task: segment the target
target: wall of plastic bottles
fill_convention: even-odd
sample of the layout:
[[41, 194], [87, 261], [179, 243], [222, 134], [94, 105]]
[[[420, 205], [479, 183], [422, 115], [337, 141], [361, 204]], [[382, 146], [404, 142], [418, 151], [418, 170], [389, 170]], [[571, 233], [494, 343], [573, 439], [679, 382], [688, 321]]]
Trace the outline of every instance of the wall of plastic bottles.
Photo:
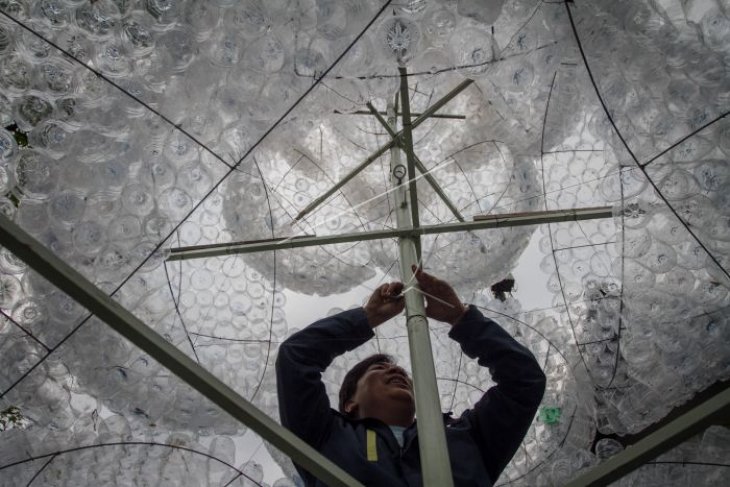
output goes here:
[[[395, 227], [387, 153], [305, 218], [294, 221], [300, 211], [391, 138], [365, 107], [369, 100], [383, 113], [399, 89], [398, 66], [407, 66], [411, 111], [420, 113], [466, 78], [475, 82], [440, 111], [414, 130], [414, 151], [464, 216], [611, 205], [614, 218], [423, 237], [424, 268], [451, 281], [465, 300], [479, 306], [532, 350], [548, 374], [548, 391], [524, 443], [496, 485], [557, 486], [626, 447], [622, 438], [640, 433], [709, 386], [730, 379], [730, 75], [730, 5], [726, 0], [550, 1], [526, 0], [419, 0], [397, 1], [311, 0], [0, 0], [0, 210], [137, 316], [270, 415], [278, 417], [273, 366], [279, 342], [304, 325], [302, 303], [324, 314], [360, 304], [380, 279], [397, 279], [397, 249], [389, 240], [173, 262], [166, 261], [170, 248], [234, 241], [379, 230]], [[290, 461], [209, 403], [38, 275], [6, 249], [0, 248], [0, 485], [297, 485]], [[621, 480], [617, 485], [712, 485], [727, 477], [728, 429], [715, 426]], [[492, 385], [488, 372], [467, 360], [436, 323], [432, 333], [443, 410], [462, 411]], [[378, 329], [378, 338], [335, 362], [324, 379], [333, 398], [348, 366], [374, 350], [392, 353], [409, 366], [402, 318]], [[489, 287], [505, 278], [528, 255], [539, 260], [534, 279], [543, 279], [552, 306], [536, 309], [529, 296], [495, 298]], [[423, 178], [418, 181], [421, 224], [452, 222], [456, 218]]]

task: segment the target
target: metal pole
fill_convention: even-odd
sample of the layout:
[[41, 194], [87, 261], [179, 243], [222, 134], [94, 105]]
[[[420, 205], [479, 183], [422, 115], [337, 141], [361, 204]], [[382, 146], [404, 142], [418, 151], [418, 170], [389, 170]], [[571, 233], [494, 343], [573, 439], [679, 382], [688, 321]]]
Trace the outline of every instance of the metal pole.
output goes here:
[[[403, 145], [403, 149], [406, 155], [408, 174], [408, 181], [410, 196], [411, 222], [411, 227], [420, 227], [418, 207], [417, 187], [412, 134], [412, 128], [410, 112], [410, 105], [407, 75], [407, 71], [405, 67], [399, 67], [400, 79], [400, 95], [402, 107]], [[421, 254], [420, 238], [414, 242], [417, 257], [420, 262]]]
[[637, 468], [649, 460], [657, 456], [703, 430], [717, 421], [727, 421], [730, 414], [730, 389], [726, 389], [634, 444], [568, 483], [565, 487], [594, 487], [608, 485]]
[[[413, 155], [413, 159], [418, 169], [437, 195], [438, 195], [451, 211], [458, 221], [464, 222], [465, 220], [456, 206], [448, 197], [435, 179], [414, 152]], [[367, 105], [371, 113], [383, 126], [392, 138], [396, 138], [396, 133], [388, 124], [372, 104], [368, 101]]]
[[373, 162], [385, 153], [389, 149], [396, 144], [396, 139], [392, 139], [392, 140], [377, 150], [366, 159], [347, 174], [331, 188], [323, 194], [314, 200], [296, 215], [294, 222], [298, 221], [312, 211], [326, 200]]
[[[406, 284], [405, 303], [408, 335], [415, 395], [420, 456], [423, 485], [427, 487], [451, 487], [453, 483], [438, 389], [423, 296], [418, 290], [411, 266], [420, 264], [416, 252], [420, 236], [399, 237], [401, 279]], [[396, 187], [395, 196], [396, 219], [398, 228], [412, 228], [409, 206], [415, 203], [408, 200], [406, 172], [400, 160], [400, 150], [394, 147], [391, 151], [391, 181]], [[389, 125], [395, 126], [394, 106], [390, 105]]]
[[414, 129], [421, 124], [425, 119], [430, 117], [442, 107], [467, 88], [474, 82], [470, 79], [466, 79], [445, 95], [439, 100], [429, 107], [420, 115], [414, 120], [412, 125]]
[[[393, 139], [377, 150], [325, 193], [313, 201], [298, 214], [293, 221], [298, 221], [318, 206], [373, 162], [394, 146], [402, 135], [402, 133], [397, 133], [398, 139]], [[412, 122], [412, 129], [417, 127], [438, 110], [469, 86], [474, 81], [470, 80], [465, 80], [426, 110]]]
[[174, 346], [68, 265], [17, 225], [0, 213], [0, 243], [33, 269], [160, 363], [223, 410], [252, 429], [266, 440], [289, 456], [295, 462], [329, 485], [346, 486], [363, 486], [355, 479], [292, 433], [284, 428]]
[[612, 207], [593, 207], [576, 209], [489, 215], [474, 217], [475, 221], [422, 226], [418, 228], [402, 228], [363, 232], [357, 232], [337, 235], [284, 237], [240, 242], [172, 248], [168, 260], [173, 261], [225, 256], [248, 253], [315, 246], [424, 235], [532, 225], [608, 218], [612, 218]]

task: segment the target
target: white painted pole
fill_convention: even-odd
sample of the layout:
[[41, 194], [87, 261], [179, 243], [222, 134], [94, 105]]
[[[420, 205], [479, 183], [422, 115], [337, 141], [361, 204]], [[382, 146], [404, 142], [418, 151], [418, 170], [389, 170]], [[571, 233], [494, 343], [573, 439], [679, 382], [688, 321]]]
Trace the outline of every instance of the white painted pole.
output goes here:
[[[416, 254], [416, 246], [419, 235], [399, 237], [400, 263], [401, 277], [406, 286], [405, 299], [408, 335], [416, 404], [417, 425], [423, 485], [427, 487], [452, 487], [453, 483], [439, 396], [429, 332], [424, 303], [422, 294], [417, 291], [417, 285], [411, 266], [419, 264]], [[412, 228], [410, 205], [418, 203], [409, 201], [408, 170], [401, 162], [400, 150], [395, 147], [391, 149], [391, 182], [395, 187], [397, 228]], [[389, 125], [395, 126], [395, 109], [390, 105]]]

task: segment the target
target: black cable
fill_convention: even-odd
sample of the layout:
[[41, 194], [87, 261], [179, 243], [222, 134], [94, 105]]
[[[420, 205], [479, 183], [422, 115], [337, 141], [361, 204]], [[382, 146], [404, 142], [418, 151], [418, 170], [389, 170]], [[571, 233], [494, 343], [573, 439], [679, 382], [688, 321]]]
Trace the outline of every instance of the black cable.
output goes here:
[[[195, 332], [190, 333], [195, 336], [200, 337], [207, 338], [215, 340], [235, 342], [246, 343], [266, 343], [271, 342], [271, 340], [257, 339], [244, 339], [225, 337], [220, 336], [203, 334]], [[203, 344], [199, 346], [204, 346]]]
[[484, 306], [474, 305], [479, 309], [483, 310], [489, 313], [497, 314], [515, 321], [520, 324], [530, 329], [537, 334], [551, 346], [552, 346], [561, 357], [566, 365], [570, 365], [570, 363], [565, 356], [561, 351], [552, 341], [536, 328], [530, 325], [526, 322], [516, 318], [512, 316]]
[[[558, 281], [570, 326], [573, 334], [574, 342], [577, 343], [578, 339], [575, 327], [572, 318], [563, 286], [557, 259], [555, 245], [551, 229], [552, 225], [548, 222], [548, 232], [555, 271]], [[550, 104], [556, 81], [558, 72], [555, 71], [550, 87], [544, 113], [543, 120], [540, 151], [541, 151], [540, 159], [543, 193], [546, 193], [545, 173], [544, 164], [544, 156], [545, 130]], [[581, 347], [577, 346], [578, 351], [582, 362], [591, 381], [595, 386], [595, 382], [589, 368]], [[544, 205], [546, 211], [547, 209], [547, 200], [544, 200]]]
[[12, 16], [1, 10], [0, 13], [21, 27], [39, 38], [97, 76], [98, 78], [102, 79], [145, 108], [185, 135], [209, 153], [220, 162], [230, 168], [233, 167], [214, 151], [187, 131], [160, 112], [138, 97], [134, 95], [106, 76], [68, 51], [62, 48], [55, 43], [26, 25]]
[[455, 382], [454, 389], [452, 393], [449, 410], [453, 409], [453, 407], [456, 397], [458, 389], [458, 385], [461, 383], [464, 384], [469, 385], [478, 389], [482, 392], [484, 392], [483, 390], [471, 385], [464, 381], [461, 381], [459, 378], [461, 371], [461, 367], [463, 359], [464, 354], [462, 350], [459, 350], [459, 360], [457, 364], [457, 375], [456, 379], [448, 379], [442, 378], [442, 380], [452, 380]]
[[517, 477], [495, 485], [494, 487], [501, 487], [507, 485], [509, 485], [526, 477], [541, 467], [554, 455], [561, 449], [565, 442], [574, 422], [577, 411], [577, 405], [571, 414], [565, 436], [558, 445], [539, 462], [531, 468], [528, 471]]
[[620, 361], [621, 343], [622, 331], [624, 327], [624, 311], [625, 307], [624, 292], [626, 279], [625, 270], [625, 242], [626, 238], [625, 223], [625, 208], [624, 206], [625, 200], [623, 179], [619, 177], [621, 197], [621, 237], [621, 285], [619, 297], [618, 327], [616, 339], [616, 354], [611, 378], [605, 389], [611, 388], [616, 377]]
[[[231, 168], [219, 180], [181, 220], [178, 224], [174, 226], [170, 233], [155, 246], [147, 257], [143, 259], [117, 287], [112, 291], [111, 296], [117, 293], [149, 260], [179, 228], [217, 189], [238, 167], [242, 162], [284, 119], [292, 111], [310, 94], [319, 83], [349, 51], [387, 8], [393, 0], [388, 0], [365, 27], [346, 48], [343, 52], [332, 64], [293, 104], [251, 147], [239, 160], [234, 166], [228, 166]], [[1, 399], [22, 381], [68, 339], [76, 333], [93, 315], [89, 314], [45, 355], [25, 372], [19, 378], [0, 394]], [[24, 26], [13, 18], [8, 16], [12, 20], [35, 34], [32, 30]], [[0, 13], [7, 16], [4, 12]]]
[[33, 476], [28, 482], [27, 481], [26, 487], [30, 487], [31, 485], [41, 474], [56, 457], [56, 455], [52, 455], [44, 464]]
[[[271, 341], [273, 330], [273, 322], [275, 306], [275, 297], [277, 282], [277, 250], [272, 251], [273, 264], [272, 295], [269, 328], [269, 336], [267, 342], [267, 350], [263, 368], [260, 379], [253, 392], [249, 400], [252, 402], [259, 391], [264, 380], [267, 368], [268, 368], [272, 345]], [[253, 158], [254, 164], [264, 185], [264, 192], [271, 220], [273, 223], [273, 212], [269, 195], [269, 191], [265, 182], [263, 173], [260, 168], [255, 156]], [[274, 237], [274, 226], [272, 223], [270, 230], [272, 238]]]
[[[455, 382], [458, 386], [459, 384], [463, 385], [468, 386], [478, 391], [483, 393], [487, 392], [483, 389], [468, 382], [463, 380], [445, 377], [438, 377], [437, 375], [436, 379], [442, 381]], [[453, 399], [451, 405], [450, 410], [453, 406]]]
[[[471, 64], [457, 65], [433, 71], [428, 71], [410, 72], [402, 76], [408, 78], [412, 77], [425, 76], [433, 77], [440, 74], [473, 68], [477, 68], [499, 63], [513, 58], [527, 55], [538, 51], [558, 44], [557, 40], [553, 42], [539, 46], [530, 51], [518, 53], [479, 63]], [[401, 74], [374, 74], [376, 75], [358, 76], [345, 76], [339, 75], [334, 77], [335, 80], [344, 79], [351, 79], [366, 80], [379, 79], [400, 78]], [[295, 73], [297, 76], [310, 78], [312, 76], [303, 75]]]
[[167, 444], [156, 442], [132, 441], [124, 442], [112, 442], [81, 446], [60, 450], [45, 454], [31, 457], [0, 466], [0, 471], [8, 468], [46, 458], [51, 457], [51, 460], [57, 456], [90, 449], [120, 446], [138, 446], [161, 447], [184, 451], [205, 457], [228, 467], [258, 486], [263, 487], [263, 485], [257, 482], [241, 470], [229, 463], [219, 458], [204, 452], [183, 446]]
[[687, 231], [717, 266], [724, 275], [730, 279], [730, 272], [723, 267], [717, 258], [704, 244], [685, 221], [680, 217], [678, 213], [661, 192], [631, 149], [617, 127], [599, 90], [589, 65], [581, 42], [579, 37], [570, 6], [570, 2], [566, 2], [565, 4], [572, 30], [584, 64], [594, 90], [607, 118], [621, 142], [635, 163], [645, 176], [657, 195], [666, 205]]
[[730, 111], [728, 111], [709, 122], [703, 125], [686, 136], [680, 139], [667, 148], [662, 151], [645, 162], [638, 165], [643, 168], [647, 166], [651, 163], [658, 159], [678, 146], [690, 138], [712, 125], [718, 121], [730, 115]]
[[[199, 358], [193, 342], [191, 338], [179, 307], [178, 302], [180, 295], [178, 292], [178, 297], [176, 300], [172, 285], [168, 269], [166, 260], [163, 263], [165, 274], [166, 279], [171, 298], [177, 315], [180, 321], [182, 327], [185, 333], [194, 355], [197, 362], [200, 363], [200, 359]], [[182, 260], [180, 264], [182, 267]]]
[[645, 465], [650, 464], [657, 465], [668, 464], [677, 465], [675, 464], [698, 466], [702, 466], [725, 467], [730, 467], [730, 464], [722, 463], [705, 462], [687, 461], [649, 461]]
[[570, 250], [578, 248], [593, 247], [597, 246], [608, 245], [617, 243], [617, 241], [608, 241], [604, 242], [600, 242], [578, 245], [565, 247], [561, 247], [554, 250], [557, 252], [565, 250]]
[[31, 332], [21, 325], [14, 319], [4, 311], [5, 310], [0, 309], [0, 313], [12, 324], [19, 328], [23, 332], [30, 338], [36, 342], [48, 351], [51, 349], [42, 341], [38, 338], [34, 336]]

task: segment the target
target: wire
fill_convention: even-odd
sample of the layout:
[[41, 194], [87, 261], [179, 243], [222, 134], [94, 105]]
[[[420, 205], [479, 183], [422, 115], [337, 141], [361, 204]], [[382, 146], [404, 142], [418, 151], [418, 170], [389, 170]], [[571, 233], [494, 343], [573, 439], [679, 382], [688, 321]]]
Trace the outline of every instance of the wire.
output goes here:
[[575, 406], [571, 415], [565, 435], [556, 447], [549, 453], [538, 463], [530, 468], [528, 471], [517, 477], [502, 483], [497, 484], [493, 487], [500, 487], [505, 485], [509, 485], [526, 477], [531, 473], [535, 471], [545, 464], [554, 455], [563, 447], [572, 427], [578, 410], [577, 406]]
[[661, 465], [665, 464], [678, 465], [687, 466], [685, 465], [698, 466], [702, 466], [725, 467], [725, 468], [730, 467], [730, 464], [724, 463], [705, 462], [689, 461], [650, 461], [644, 465]]
[[[325, 72], [319, 77], [315, 81], [255, 143], [243, 154], [235, 165], [230, 167], [229, 171], [224, 174], [189, 212], [172, 229], [167, 236], [160, 241], [152, 250], [129, 274], [112, 292], [111, 296], [115, 295], [159, 250], [164, 244], [188, 219], [218, 188], [238, 167], [248, 155], [256, 149], [260, 144], [317, 86], [320, 82], [341, 60], [352, 48], [379, 17], [388, 7], [392, 0], [387, 0], [381, 8], [364, 28], [335, 60]], [[61, 340], [14, 382], [0, 394], [0, 399], [13, 389], [42, 363], [56, 350], [80, 329], [93, 315], [89, 314]], [[4, 15], [27, 30], [47, 42], [45, 38], [20, 22], [9, 16], [4, 12], [0, 11]], [[49, 44], [57, 48], [62, 52], [64, 51], [50, 41]]]
[[172, 299], [176, 314], [186, 335], [188, 341], [191, 347], [193, 353], [197, 362], [200, 363], [200, 359], [199, 358], [193, 342], [191, 338], [181, 312], [179, 308], [178, 301], [180, 294], [178, 291], [178, 298], [177, 300], [174, 294], [166, 261], [163, 263], [165, 275], [170, 293], [171, 299]]
[[[278, 343], [271, 340], [259, 339], [244, 339], [225, 337], [194, 332], [190, 333], [195, 336], [200, 337], [218, 340], [225, 341], [245, 343]], [[198, 346], [205, 346], [203, 343]]]
[[638, 165], [642, 168], [644, 168], [650, 164], [675, 148], [690, 138], [709, 127], [720, 120], [730, 115], [730, 111], [728, 111], [709, 122], [703, 125], [686, 136], [680, 139], [671, 145], [667, 148], [643, 163]]
[[31, 485], [40, 475], [56, 457], [58, 455], [52, 455], [44, 464], [33, 476], [28, 482], [25, 487], [30, 487]]
[[[248, 458], [243, 464], [244, 465], [248, 464], [255, 456], [263, 445], [264, 445], [264, 441], [262, 439], [260, 442]], [[240, 478], [242, 474], [239, 473], [223, 486], [223, 487], [227, 487]]]
[[68, 51], [62, 48], [52, 41], [5, 12], [0, 10], [0, 14], [4, 16], [24, 29], [36, 36], [74, 61], [130, 98], [185, 135], [210, 154], [217, 160], [231, 169], [233, 167], [214, 151], [201, 141], [177, 124], [163, 114], [135, 95], [126, 90], [111, 79], [103, 74]]
[[[589, 65], [575, 24], [570, 6], [570, 2], [565, 2], [565, 6], [567, 11], [571, 27], [584, 64], [597, 97], [604, 111], [606, 116], [622, 144], [635, 163], [642, 172], [658, 196], [667, 206], [692, 237], [727, 278], [730, 279], [730, 272], [724, 268], [718, 259], [704, 244], [685, 221], [681, 218], [676, 210], [669, 202], [657, 186], [644, 167], [646, 164], [642, 165], [636, 156], [630, 148], [622, 134], [617, 127], [609, 110], [599, 90], [591, 69]], [[719, 118], [722, 118], [728, 114], [726, 114]]]
[[51, 350], [47, 345], [38, 338], [33, 335], [29, 330], [27, 330], [14, 319], [4, 311], [5, 310], [0, 309], [0, 314], [2, 314], [9, 322], [17, 327], [30, 338], [36, 342], [43, 347], [47, 351]]
[[479, 309], [511, 319], [535, 332], [551, 346], [552, 346], [561, 357], [567, 366], [571, 364], [568, 360], [558, 347], [546, 336], [540, 331], [536, 328], [524, 321], [516, 318], [505, 313], [500, 312], [496, 310], [483, 306], [475, 305]]
[[[578, 343], [578, 336], [572, 319], [560, 273], [557, 258], [555, 252], [555, 245], [552, 233], [552, 225], [548, 222], [548, 232], [555, 270], [569, 323], [572, 331], [574, 342]], [[553, 93], [558, 72], [555, 71], [548, 95], [546, 103], [543, 121], [541, 140], [541, 154], [540, 158], [543, 192], [545, 192], [546, 185], [545, 180], [544, 157], [544, 148], [546, 124], [549, 111], [551, 98]], [[595, 385], [591, 372], [581, 348], [577, 347], [581, 360], [592, 383]], [[546, 211], [547, 209], [547, 200], [544, 200], [544, 205]]]
[[[616, 348], [614, 356], [614, 363], [610, 381], [605, 387], [598, 387], [602, 390], [610, 390], [616, 376], [621, 356], [620, 352], [621, 346], [620, 340], [623, 328], [624, 292], [623, 294], [625, 278], [624, 270], [625, 268], [625, 258], [623, 245], [625, 240], [625, 231], [622, 231], [621, 268], [621, 273], [620, 280], [622, 284], [620, 289], [619, 302], [618, 325], [615, 338]], [[586, 240], [591, 241], [584, 229], [580, 221], [575, 221], [576, 224]], [[621, 198], [622, 204], [624, 200], [623, 195], [623, 181], [620, 179], [620, 184], [622, 196]], [[622, 224], [622, 230], [623, 226], [624, 211], [621, 212]], [[603, 262], [607, 265], [607, 269], [610, 268], [610, 262]], [[603, 261], [604, 254], [597, 254]], [[569, 307], [565, 312], [570, 313]]]
[[[450, 404], [448, 409], [452, 410], [455, 402], [459, 384], [465, 384], [476, 388], [477, 387], [460, 380], [459, 378], [461, 374], [461, 369], [464, 353], [462, 350], [459, 350], [459, 359], [457, 365], [457, 375], [456, 379], [448, 379], [442, 378], [442, 380], [452, 380], [455, 382], [453, 391], [451, 397]], [[482, 392], [485, 392], [481, 389], [477, 388]]]
[[[264, 364], [260, 379], [254, 390], [254, 391], [249, 400], [252, 401], [256, 396], [264, 380], [265, 374], [268, 367], [271, 351], [271, 340], [273, 332], [273, 321], [275, 305], [275, 299], [273, 299], [273, 295], [276, 291], [277, 281], [277, 253], [275, 249], [272, 253], [273, 263], [273, 274], [272, 293], [270, 317], [269, 328], [269, 336], [267, 344], [266, 356], [264, 362]], [[264, 192], [270, 216], [273, 218], [273, 213], [269, 196], [269, 190], [264, 182]], [[265, 181], [263, 173], [262, 173], [256, 157], [253, 157], [253, 161], [258, 172], [262, 180]], [[271, 225], [271, 236], [274, 237], [273, 225]]]
[[123, 442], [112, 442], [81, 446], [64, 449], [41, 455], [35, 456], [31, 456], [27, 458], [0, 466], [0, 471], [8, 468], [46, 458], [51, 457], [51, 460], [58, 456], [91, 449], [120, 446], [138, 446], [161, 447], [188, 452], [213, 460], [223, 465], [228, 467], [258, 486], [263, 487], [263, 485], [257, 482], [244, 472], [233, 465], [219, 458], [204, 452], [183, 446], [167, 444], [156, 442], [134, 441], [125, 441]]

